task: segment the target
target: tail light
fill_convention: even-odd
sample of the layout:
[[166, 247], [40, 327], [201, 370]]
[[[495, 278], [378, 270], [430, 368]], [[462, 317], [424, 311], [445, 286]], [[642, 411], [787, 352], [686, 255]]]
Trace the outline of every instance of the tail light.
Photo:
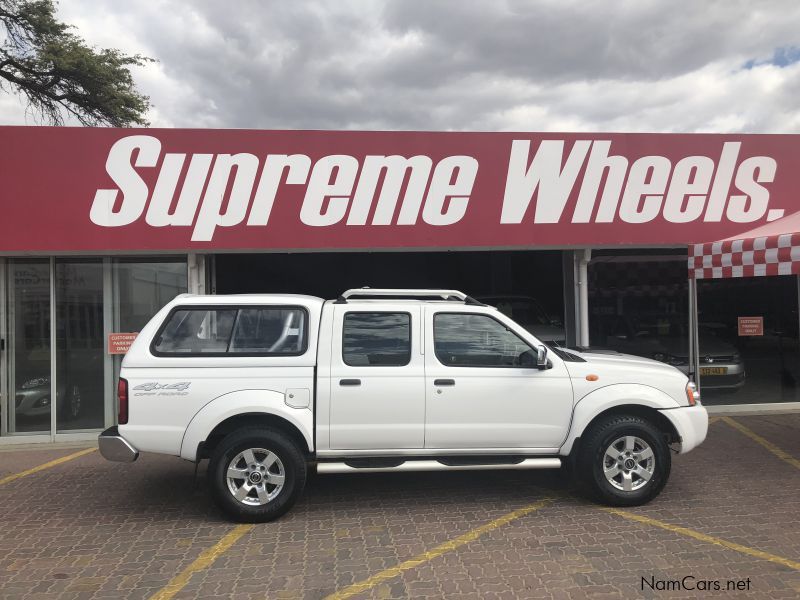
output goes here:
[[126, 379], [120, 378], [118, 382], [118, 424], [128, 424], [128, 383]]
[[700, 400], [700, 392], [698, 391], [694, 382], [689, 381], [686, 386], [686, 394], [688, 401], [689, 406], [695, 406]]

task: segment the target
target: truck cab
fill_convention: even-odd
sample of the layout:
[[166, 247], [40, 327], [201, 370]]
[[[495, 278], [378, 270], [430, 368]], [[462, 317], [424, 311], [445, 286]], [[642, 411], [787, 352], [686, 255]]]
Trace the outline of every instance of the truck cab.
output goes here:
[[456, 290], [365, 289], [348, 290], [333, 301], [298, 295], [180, 296], [159, 312], [139, 335], [123, 362], [119, 384], [120, 424], [100, 435], [100, 450], [109, 460], [136, 460], [140, 451], [172, 454], [193, 462], [209, 458], [209, 480], [217, 502], [234, 520], [261, 521], [276, 518], [290, 508], [301, 492], [309, 469], [325, 473], [478, 469], [527, 469], [572, 467], [589, 492], [602, 501], [619, 505], [641, 504], [656, 496], [666, 483], [671, 460], [669, 446], [686, 453], [705, 439], [708, 418], [693, 384], [677, 368], [655, 361], [625, 355], [550, 348], [503, 313]]

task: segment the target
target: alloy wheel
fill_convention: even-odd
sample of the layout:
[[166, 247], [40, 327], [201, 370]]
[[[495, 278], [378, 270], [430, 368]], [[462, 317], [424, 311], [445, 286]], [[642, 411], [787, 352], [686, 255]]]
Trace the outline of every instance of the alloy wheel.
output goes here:
[[237, 501], [249, 506], [262, 506], [273, 500], [279, 495], [285, 484], [285, 468], [279, 457], [271, 451], [261, 448], [251, 448], [238, 453], [229, 463], [226, 473], [226, 478], [228, 490]]
[[612, 442], [605, 451], [603, 458], [603, 471], [607, 481], [616, 489], [628, 492], [638, 490], [646, 486], [653, 476], [655, 467], [655, 457], [652, 449], [648, 443], [636, 436], [623, 436]]

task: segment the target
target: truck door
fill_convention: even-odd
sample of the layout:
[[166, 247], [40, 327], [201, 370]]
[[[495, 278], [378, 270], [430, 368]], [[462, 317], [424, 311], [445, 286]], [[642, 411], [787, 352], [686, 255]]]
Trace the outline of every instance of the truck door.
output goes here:
[[330, 449], [379, 449], [424, 448], [425, 394], [424, 363], [421, 347], [421, 308], [418, 304], [354, 304], [334, 305], [334, 327], [331, 352], [330, 437]]
[[536, 368], [536, 350], [521, 328], [513, 329], [510, 320], [499, 313], [469, 312], [469, 307], [448, 309], [428, 306], [426, 310], [426, 376], [427, 412], [425, 432], [426, 448], [556, 448], [566, 437], [572, 412], [573, 394], [568, 372], [562, 361], [550, 351], [552, 369], [540, 370]]

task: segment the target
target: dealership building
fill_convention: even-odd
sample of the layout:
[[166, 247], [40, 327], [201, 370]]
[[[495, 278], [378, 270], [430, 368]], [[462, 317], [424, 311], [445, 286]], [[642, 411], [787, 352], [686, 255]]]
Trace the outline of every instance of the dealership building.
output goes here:
[[[600, 134], [109, 129], [30, 127], [0, 127], [0, 444], [90, 438], [116, 421], [115, 381], [126, 347], [156, 311], [180, 293], [299, 293], [331, 298], [352, 287], [458, 289], [499, 308], [547, 343], [637, 354], [677, 366], [698, 381], [706, 405], [800, 408], [798, 276], [792, 268], [741, 274], [741, 263], [691, 257], [689, 249], [782, 222], [800, 211], [800, 135]], [[793, 254], [793, 236], [784, 234], [775, 255]], [[756, 244], [743, 254], [772, 252]]]

